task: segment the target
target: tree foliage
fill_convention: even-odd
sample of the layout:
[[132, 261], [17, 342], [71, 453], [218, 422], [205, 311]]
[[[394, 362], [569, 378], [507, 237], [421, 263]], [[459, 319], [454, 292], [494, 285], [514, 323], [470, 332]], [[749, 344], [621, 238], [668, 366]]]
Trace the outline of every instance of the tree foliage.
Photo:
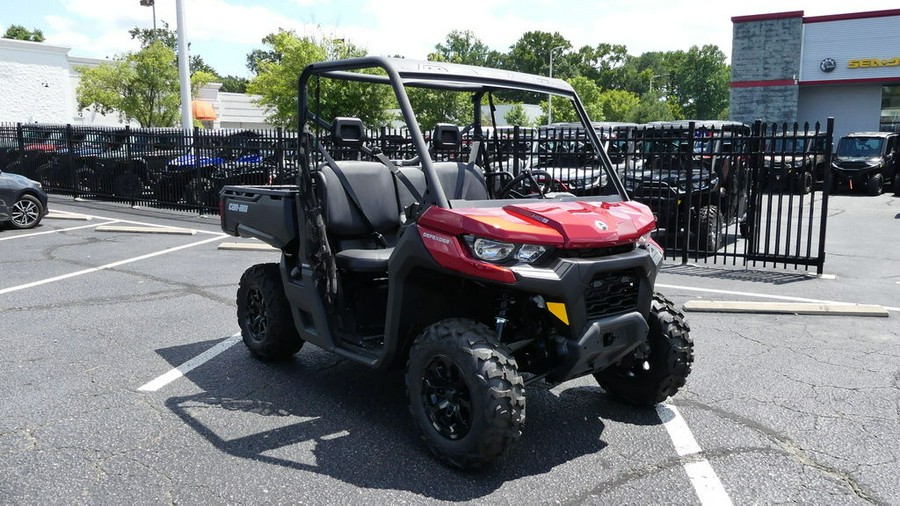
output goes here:
[[[259, 95], [258, 103], [266, 109], [269, 122], [287, 128], [296, 129], [298, 120], [297, 84], [299, 76], [307, 65], [321, 60], [364, 56], [366, 52], [352, 44], [333, 39], [317, 41], [309, 37], [299, 37], [292, 31], [283, 30], [266, 36], [263, 41], [270, 48], [259, 52], [253, 62], [257, 72], [246, 88], [248, 92]], [[389, 110], [397, 106], [389, 87], [375, 87], [358, 83], [323, 79], [311, 82], [310, 97], [317, 102], [312, 106], [322, 118], [329, 120], [338, 116], [351, 116], [360, 118], [369, 128], [387, 125], [392, 117]]]
[[44, 42], [45, 38], [42, 31], [36, 28], [32, 30], [29, 30], [21, 25], [12, 24], [8, 27], [2, 38], [38, 42]]
[[[92, 67], [79, 67], [81, 79], [76, 92], [79, 111], [91, 108], [103, 114], [118, 113], [121, 120], [136, 121], [143, 127], [165, 127], [178, 125], [180, 118], [180, 85], [177, 67], [173, 65], [174, 52], [162, 42], [156, 41], [136, 53], [128, 53], [111, 62]], [[192, 94], [214, 77], [209, 74], [200, 71], [191, 77]]]
[[522, 104], [514, 104], [507, 113], [504, 118], [508, 125], [516, 125], [526, 127], [530, 127], [534, 126]]

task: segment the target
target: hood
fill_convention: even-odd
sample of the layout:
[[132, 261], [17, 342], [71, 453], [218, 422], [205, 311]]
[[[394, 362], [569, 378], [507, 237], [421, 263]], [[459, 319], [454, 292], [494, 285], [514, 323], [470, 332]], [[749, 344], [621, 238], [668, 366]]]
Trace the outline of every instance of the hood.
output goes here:
[[879, 166], [883, 161], [883, 157], [851, 157], [834, 155], [832, 161], [833, 165], [839, 168], [846, 169], [859, 169]]
[[21, 186], [25, 186], [38, 187], [39, 183], [24, 176], [17, 174], [6, 172], [0, 172], [0, 178], [6, 179], [15, 183]]
[[454, 236], [468, 234], [508, 242], [546, 245], [561, 248], [585, 248], [608, 247], [637, 241], [640, 237], [652, 231], [655, 226], [653, 215], [645, 205], [633, 201], [617, 202], [597, 202], [544, 200], [532, 202], [512, 203], [503, 207], [445, 209], [434, 206], [428, 209], [419, 220], [420, 225]]

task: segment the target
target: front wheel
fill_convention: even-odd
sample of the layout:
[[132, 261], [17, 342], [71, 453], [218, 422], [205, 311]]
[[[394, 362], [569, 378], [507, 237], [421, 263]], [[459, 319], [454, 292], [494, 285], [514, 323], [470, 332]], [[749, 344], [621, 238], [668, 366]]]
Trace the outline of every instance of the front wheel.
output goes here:
[[880, 173], [875, 173], [868, 179], [866, 183], [866, 187], [867, 193], [871, 196], [879, 196], [883, 192], [884, 180], [884, 176]]
[[34, 227], [40, 222], [44, 215], [43, 206], [38, 198], [28, 194], [24, 194], [14, 203], [10, 211], [10, 224], [17, 229], [29, 229]]
[[241, 278], [237, 294], [237, 316], [244, 343], [253, 354], [263, 359], [278, 360], [289, 358], [301, 349], [303, 342], [295, 328], [289, 303], [285, 295], [279, 265], [272, 263], [254, 265], [246, 270]]
[[415, 341], [410, 351], [406, 373], [406, 383], [410, 412], [425, 444], [441, 460], [453, 466], [468, 470], [481, 470], [504, 455], [515, 440], [520, 436], [525, 417], [524, 383], [517, 369], [517, 365], [509, 350], [495, 341], [494, 334], [487, 326], [467, 319], [447, 319], [430, 326]]
[[721, 248], [723, 239], [721, 229], [725, 219], [717, 206], [710, 205], [703, 207], [699, 210], [699, 214], [697, 234], [699, 239], [699, 246], [701, 251], [710, 252], [715, 252]]
[[689, 327], [680, 311], [676, 310], [673, 303], [660, 294], [655, 292], [648, 318], [649, 330], [646, 342], [619, 363], [594, 374], [596, 381], [612, 396], [629, 404], [641, 406], [652, 406], [675, 394], [685, 383], [690, 372], [693, 359], [693, 343], [689, 333]]

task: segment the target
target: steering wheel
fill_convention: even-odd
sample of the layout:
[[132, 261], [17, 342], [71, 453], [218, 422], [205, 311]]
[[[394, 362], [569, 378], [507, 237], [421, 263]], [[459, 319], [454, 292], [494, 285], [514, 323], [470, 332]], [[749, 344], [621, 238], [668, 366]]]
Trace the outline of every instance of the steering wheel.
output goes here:
[[[561, 182], [557, 181], [549, 172], [538, 169], [536, 170], [525, 170], [503, 186], [499, 192], [499, 198], [504, 199], [512, 197], [521, 198], [534, 195], [519, 192], [517, 189], [522, 183], [526, 182], [530, 187], [536, 189], [540, 198], [545, 198], [545, 193], [549, 192], [554, 184], [561, 187]], [[535, 176], [543, 176], [544, 180], [543, 185], [538, 182]]]

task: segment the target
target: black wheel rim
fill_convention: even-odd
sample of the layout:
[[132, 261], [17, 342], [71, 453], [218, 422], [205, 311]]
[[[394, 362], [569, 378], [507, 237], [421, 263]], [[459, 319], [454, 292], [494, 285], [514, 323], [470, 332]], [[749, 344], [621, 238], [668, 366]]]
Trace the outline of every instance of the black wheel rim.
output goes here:
[[452, 360], [445, 356], [434, 356], [422, 372], [422, 401], [425, 412], [434, 429], [444, 438], [452, 440], [464, 438], [471, 428], [472, 422], [472, 412], [471, 393], [460, 369]]
[[253, 288], [249, 290], [247, 297], [247, 308], [246, 325], [251, 337], [256, 341], [260, 341], [265, 338], [267, 327], [267, 311], [263, 294], [258, 288]]
[[32, 225], [37, 221], [39, 213], [37, 204], [30, 200], [26, 199], [21, 199], [15, 203], [11, 215], [12, 222], [21, 227], [28, 227]]

